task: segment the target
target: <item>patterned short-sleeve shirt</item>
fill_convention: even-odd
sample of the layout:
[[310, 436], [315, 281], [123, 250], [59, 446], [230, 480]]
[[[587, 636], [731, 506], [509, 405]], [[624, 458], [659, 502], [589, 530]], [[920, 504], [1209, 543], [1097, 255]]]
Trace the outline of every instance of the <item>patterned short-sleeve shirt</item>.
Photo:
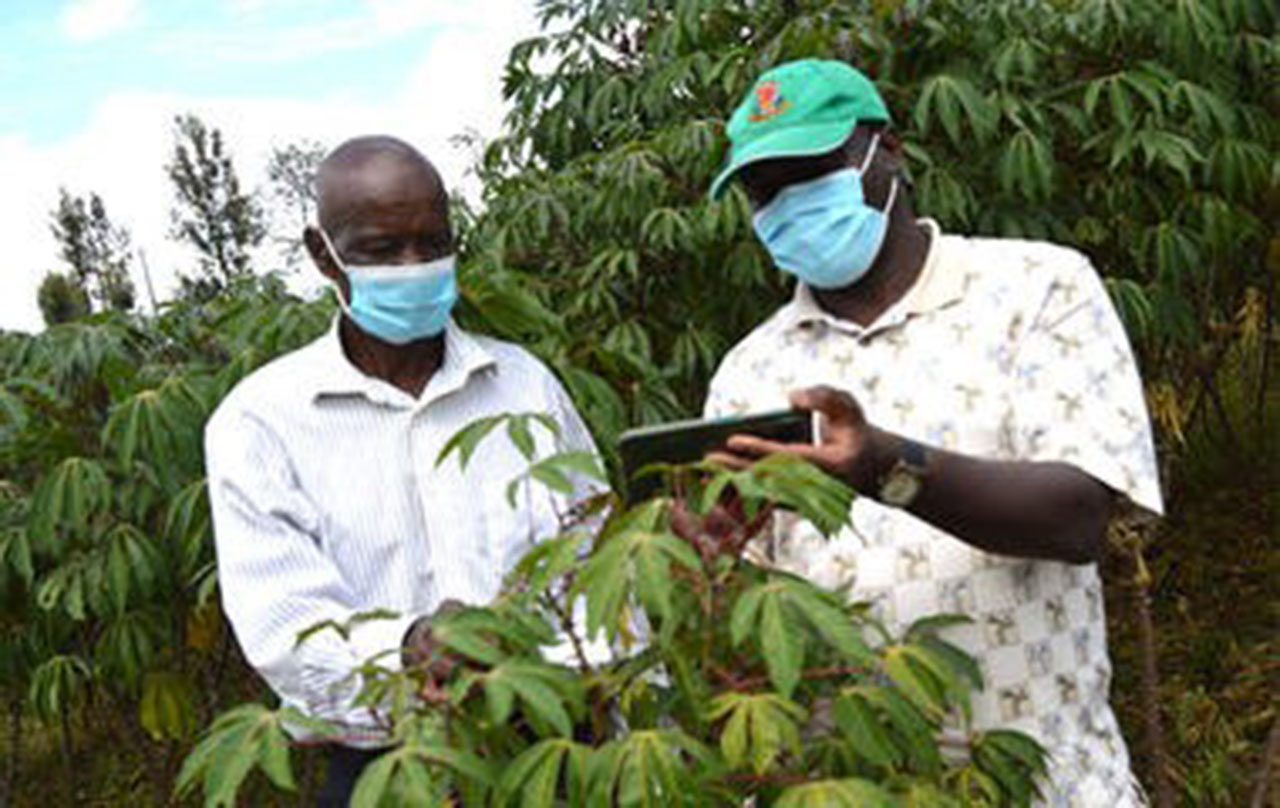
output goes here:
[[[872, 423], [929, 445], [987, 459], [1071, 462], [1140, 508], [1159, 514], [1163, 506], [1151, 433], [1139, 376], [1127, 338], [1098, 276], [1081, 253], [1048, 243], [942, 235], [933, 221], [922, 220], [931, 233], [931, 247], [919, 278], [906, 296], [867, 327], [840, 320], [821, 309], [802, 284], [791, 301], [730, 351], [712, 381], [706, 411], [712, 417], [786, 407], [788, 392], [820, 383], [846, 390], [858, 399]], [[1102, 588], [1096, 566], [997, 556], [970, 546], [903, 511], [858, 497], [851, 511], [851, 527], [829, 540], [799, 519], [784, 516], [756, 550], [770, 562], [829, 587], [848, 587], [855, 599], [871, 601], [890, 629], [900, 631], [917, 618], [942, 612], [967, 613], [975, 622], [951, 629], [949, 637], [977, 657], [986, 685], [974, 700], [974, 726], [1019, 728], [1038, 738], [1053, 755], [1045, 805], [1091, 808], [1142, 804], [1129, 769], [1129, 757], [1107, 698], [1111, 671], [1106, 645]]]

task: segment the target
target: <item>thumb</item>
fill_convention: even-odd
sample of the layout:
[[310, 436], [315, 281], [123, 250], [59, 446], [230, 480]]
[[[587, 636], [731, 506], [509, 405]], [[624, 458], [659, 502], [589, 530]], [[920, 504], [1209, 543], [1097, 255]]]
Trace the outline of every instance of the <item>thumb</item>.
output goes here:
[[829, 427], [858, 427], [865, 424], [865, 415], [855, 398], [847, 392], [825, 385], [793, 391], [790, 395], [790, 404], [797, 409], [807, 411], [816, 411], [822, 413]]

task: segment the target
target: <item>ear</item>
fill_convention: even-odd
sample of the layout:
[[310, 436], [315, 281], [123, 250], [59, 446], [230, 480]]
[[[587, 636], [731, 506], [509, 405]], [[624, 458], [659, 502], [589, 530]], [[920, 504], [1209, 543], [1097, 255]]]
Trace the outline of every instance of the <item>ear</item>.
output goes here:
[[903, 141], [894, 128], [886, 127], [881, 134], [880, 147], [886, 155], [892, 158], [892, 164], [895, 169], [905, 167], [906, 159]]
[[337, 265], [318, 228], [308, 225], [303, 231], [303, 241], [310, 257], [317, 268], [324, 276], [333, 281], [341, 283], [344, 279], [344, 274]]

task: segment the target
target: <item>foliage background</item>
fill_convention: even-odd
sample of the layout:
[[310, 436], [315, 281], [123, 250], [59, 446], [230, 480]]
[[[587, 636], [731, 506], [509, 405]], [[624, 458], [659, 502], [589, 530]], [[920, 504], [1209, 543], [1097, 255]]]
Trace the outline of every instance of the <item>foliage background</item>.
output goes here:
[[[456, 207], [464, 261], [465, 323], [530, 345], [557, 368], [606, 449], [623, 427], [697, 413], [708, 376], [727, 347], [784, 300], [789, 289], [755, 241], [741, 193], [712, 204], [704, 192], [723, 155], [722, 121], [758, 71], [789, 58], [816, 55], [849, 60], [876, 79], [908, 143], [918, 209], [956, 232], [1050, 239], [1085, 250], [1105, 277], [1136, 346], [1157, 431], [1170, 513], [1155, 535], [1120, 542], [1107, 565], [1118, 705], [1144, 777], [1154, 779], [1141, 734], [1145, 715], [1158, 708], [1166, 719], [1173, 789], [1190, 804], [1239, 805], [1247, 799], [1276, 718], [1280, 557], [1276, 547], [1275, 281], [1280, 269], [1280, 189], [1276, 9], [1264, 0], [928, 0], [711, 2], [707, 0], [544, 0], [538, 4], [551, 31], [512, 51], [504, 90], [514, 105], [503, 136], [484, 150], [482, 205]], [[112, 309], [84, 316], [94, 295], [61, 294], [67, 321], [36, 335], [0, 334], [0, 645], [0, 687], [8, 706], [5, 792], [21, 804], [62, 768], [68, 795], [160, 801], [196, 728], [225, 706], [260, 693], [218, 614], [198, 438], [203, 420], [238, 377], [323, 330], [333, 307], [290, 298], [279, 281], [218, 258], [263, 235], [220, 143], [207, 198], [229, 200], [240, 221], [207, 221], [209, 264], [157, 318]], [[1145, 652], [1156, 651], [1163, 682], [1145, 695], [1138, 683]], [[1157, 628], [1155, 645], [1142, 642], [1147, 602]], [[129, 749], [120, 759], [94, 751]]]

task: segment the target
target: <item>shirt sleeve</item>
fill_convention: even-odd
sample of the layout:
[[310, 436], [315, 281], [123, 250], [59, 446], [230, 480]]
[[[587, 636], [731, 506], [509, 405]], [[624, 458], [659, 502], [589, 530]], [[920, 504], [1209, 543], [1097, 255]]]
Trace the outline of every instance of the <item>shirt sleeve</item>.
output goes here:
[[718, 372], [710, 383], [703, 409], [703, 418], [710, 419], [728, 415], [728, 395], [726, 389], [726, 385], [720, 382], [720, 376]]
[[315, 504], [301, 489], [285, 449], [268, 427], [249, 413], [235, 411], [216, 414], [205, 433], [206, 466], [223, 607], [248, 660], [281, 698], [302, 708], [310, 716], [337, 724], [354, 746], [382, 737], [376, 717], [368, 708], [353, 706], [361, 684], [351, 672], [373, 656], [389, 650], [377, 662], [392, 671], [400, 667], [400, 648], [413, 616], [370, 620], [357, 624], [346, 640], [331, 628], [315, 633], [299, 646], [298, 633], [327, 620], [343, 624], [361, 611], [339, 569], [321, 550], [319, 539], [321, 516]]
[[[560, 451], [578, 451], [599, 454], [589, 429], [584, 422], [570, 396], [556, 377], [548, 369], [547, 376], [553, 417], [561, 429], [560, 444]], [[575, 500], [598, 493], [603, 489], [604, 485], [596, 481], [579, 483], [579, 489], [575, 493]]]
[[725, 357], [709, 383], [707, 396], [703, 408], [703, 418], [710, 419], [746, 414], [749, 409], [749, 398], [742, 395], [740, 389], [741, 385], [740, 356], [747, 346], [741, 345], [731, 350]]
[[[551, 414], [561, 429], [558, 451], [583, 451], [600, 456], [591, 434], [567, 391], [551, 371], [547, 370]], [[586, 636], [586, 598], [580, 595], [573, 603], [571, 617], [585, 657], [591, 665], [602, 665], [614, 658], [612, 650], [602, 633], [593, 639]], [[582, 475], [574, 475], [574, 492], [568, 496], [557, 495], [560, 511], [565, 512], [583, 501], [608, 490], [608, 484]], [[542, 649], [548, 661], [568, 666], [576, 665], [578, 658], [573, 644], [563, 629], [557, 628], [557, 644]], [[594, 535], [603, 525], [607, 514], [599, 513], [585, 520], [580, 527], [585, 531]], [[588, 552], [589, 542], [582, 552]]]
[[1157, 515], [1164, 511], [1152, 434], [1140, 376], [1126, 334], [1098, 274], [1083, 256], [1065, 250], [1051, 261], [1028, 260], [1029, 282], [1036, 273], [1047, 273], [1050, 281], [1027, 284], [1039, 290], [1019, 316], [1025, 329], [1010, 358], [1013, 381], [1004, 431], [1017, 460], [1060, 461], [1073, 464], [1137, 505]]

